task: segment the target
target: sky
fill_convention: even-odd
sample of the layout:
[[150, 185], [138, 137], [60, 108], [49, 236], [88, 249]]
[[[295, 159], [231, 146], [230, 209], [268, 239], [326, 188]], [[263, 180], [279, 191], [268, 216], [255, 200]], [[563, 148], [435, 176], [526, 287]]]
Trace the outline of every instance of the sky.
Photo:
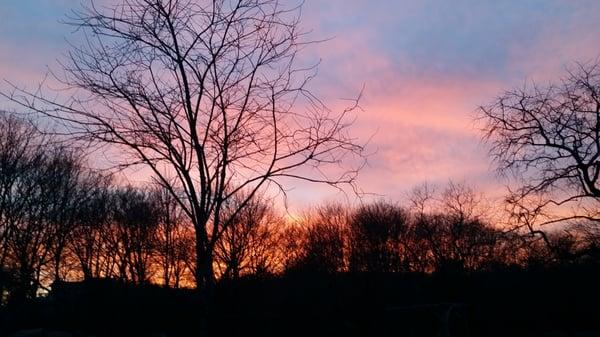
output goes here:
[[[492, 195], [501, 193], [505, 182], [496, 175], [474, 118], [478, 106], [488, 103], [504, 91], [532, 81], [542, 84], [558, 80], [572, 61], [592, 61], [600, 56], [600, 0], [504, 0], [500, 1], [462, 0], [445, 1], [439, 0], [305, 0], [302, 24], [315, 39], [329, 39], [306, 50], [308, 56], [321, 60], [319, 75], [310, 86], [334, 109], [342, 106], [342, 98], [355, 97], [364, 85], [361, 106], [352, 133], [369, 142], [370, 157], [357, 182], [364, 191], [379, 197], [401, 199], [409, 189], [421, 183], [444, 184], [451, 180], [470, 184]], [[56, 60], [69, 49], [68, 41], [73, 29], [60, 23], [67, 13], [81, 2], [74, 0], [0, 0], [0, 78], [33, 88], [43, 77], [48, 68], [56, 69]], [[339, 198], [339, 193], [324, 186], [297, 184], [290, 195], [299, 206]], [[0, 101], [0, 109], [10, 105]]]

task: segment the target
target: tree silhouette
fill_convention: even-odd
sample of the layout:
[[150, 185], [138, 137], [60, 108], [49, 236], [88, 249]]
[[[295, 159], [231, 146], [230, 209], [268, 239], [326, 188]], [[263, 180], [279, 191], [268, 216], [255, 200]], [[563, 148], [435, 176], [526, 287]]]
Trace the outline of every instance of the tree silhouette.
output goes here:
[[189, 251], [193, 243], [189, 239], [189, 227], [187, 223], [180, 207], [169, 191], [162, 186], [158, 185], [153, 191], [157, 203], [156, 208], [158, 219], [158, 223], [156, 247], [156, 252], [157, 258], [162, 269], [163, 284], [168, 287], [172, 285], [173, 287], [178, 288], [186, 271], [191, 264]]
[[362, 206], [352, 214], [349, 224], [350, 236], [350, 246], [349, 267], [351, 271], [384, 272], [409, 271], [409, 267], [406, 252], [406, 242], [403, 238], [409, 235], [410, 221], [409, 213], [396, 205], [384, 202], [379, 202]]
[[333, 203], [313, 208], [307, 212], [295, 223], [288, 229], [284, 238], [284, 255], [288, 258], [284, 264], [287, 271], [297, 270], [316, 273], [337, 273], [346, 271], [348, 266], [348, 226], [349, 210], [342, 205]]
[[342, 184], [354, 185], [357, 170], [362, 164], [363, 148], [347, 133], [353, 119], [347, 118], [358, 102], [338, 113], [331, 111], [308, 89], [307, 84], [316, 74], [316, 68], [299, 61], [299, 51], [310, 42], [299, 28], [300, 6], [287, 7], [275, 0], [201, 1], [182, 0], [176, 1], [126, 0], [111, 8], [92, 5], [74, 13], [69, 22], [85, 35], [85, 44], [73, 48], [64, 64], [65, 76], [59, 79], [74, 93], [66, 102], [58, 102], [41, 94], [17, 89], [7, 95], [10, 99], [62, 122], [75, 138], [98, 144], [108, 144], [121, 151], [121, 165], [144, 164], [170, 192], [194, 226], [196, 257], [195, 277], [198, 287], [209, 289], [214, 281], [214, 248], [221, 235], [239, 212], [228, 212], [230, 218], [223, 218], [223, 208], [229, 199], [244, 191], [246, 199], [238, 205], [240, 212], [258, 191], [271, 187], [284, 191], [284, 179], [297, 179], [336, 186]]
[[479, 270], [504, 264], [517, 264], [521, 262], [519, 254], [524, 255], [521, 237], [512, 233], [506, 233], [499, 227], [494, 226], [488, 219], [489, 208], [482, 195], [478, 194], [474, 188], [464, 184], [450, 182], [438, 193], [431, 185], [423, 185], [413, 190], [410, 196], [413, 222], [410, 231], [410, 242], [408, 251], [412, 258], [412, 263], [418, 271], [427, 272], [444, 270], [449, 272]]
[[491, 146], [491, 153], [501, 172], [512, 174], [518, 179], [518, 186], [507, 199], [512, 214], [517, 224], [534, 234], [540, 235], [549, 246], [550, 241], [540, 226], [571, 221], [583, 221], [598, 222], [598, 213], [600, 165], [598, 160], [600, 153], [600, 64], [595, 63], [577, 64], [569, 69], [564, 77], [555, 83], [545, 86], [533, 85], [529, 87], [507, 91], [491, 104], [480, 108], [480, 114], [484, 124], [485, 138]]
[[17, 287], [14, 296], [18, 298], [35, 297], [37, 290], [51, 279], [56, 280], [60, 279], [61, 265], [70, 234], [75, 222], [80, 196], [79, 181], [83, 171], [80, 160], [74, 152], [54, 143], [50, 137], [45, 136], [38, 132], [32, 123], [4, 113], [0, 117], [0, 128], [2, 135], [0, 143], [0, 269], [11, 269], [17, 281]]
[[97, 173], [90, 172], [81, 182], [80, 189], [85, 193], [81, 196], [76, 217], [76, 223], [69, 236], [68, 249], [76, 262], [84, 280], [111, 276], [111, 269], [107, 240], [108, 232], [112, 218], [111, 214], [112, 208], [111, 178]]
[[125, 189], [117, 190], [114, 196], [115, 200], [114, 204], [113, 217], [114, 225], [113, 230], [116, 234], [118, 242], [113, 253], [119, 256], [119, 268], [120, 277], [124, 280], [131, 280], [136, 283], [143, 284], [149, 282], [151, 275], [150, 265], [156, 248], [156, 238], [159, 222], [156, 200], [150, 191], [135, 189], [127, 186]]
[[226, 279], [236, 279], [245, 274], [260, 275], [271, 274], [277, 271], [278, 267], [277, 245], [278, 243], [277, 236], [282, 220], [276, 213], [272, 204], [263, 199], [261, 195], [257, 195], [251, 200], [238, 212], [239, 202], [244, 202], [246, 197], [242, 196], [230, 199], [224, 207], [226, 217], [229, 217], [226, 212], [237, 212], [230, 225], [224, 231], [216, 245], [216, 262], [218, 266], [220, 277]]

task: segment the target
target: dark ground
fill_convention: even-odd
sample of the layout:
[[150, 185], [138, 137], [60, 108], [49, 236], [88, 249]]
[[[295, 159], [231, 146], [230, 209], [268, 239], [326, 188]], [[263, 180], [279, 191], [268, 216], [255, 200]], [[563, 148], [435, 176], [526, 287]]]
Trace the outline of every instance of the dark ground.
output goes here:
[[[233, 282], [221, 282], [213, 295], [209, 325], [213, 336], [489, 336], [600, 336], [600, 311], [600, 268], [593, 266], [566, 266], [543, 270], [505, 270], [490, 272], [466, 273], [447, 272], [434, 275], [396, 274], [340, 274], [332, 275], [299, 273], [270, 278], [247, 278]], [[26, 329], [44, 329], [34, 332], [41, 336], [49, 331], [68, 331], [70, 336], [195, 336], [199, 325], [198, 299], [193, 291], [166, 289], [156, 286], [132, 286], [108, 280], [92, 280], [87, 282], [58, 284], [48, 297], [5, 307], [0, 313], [0, 336], [7, 336]]]

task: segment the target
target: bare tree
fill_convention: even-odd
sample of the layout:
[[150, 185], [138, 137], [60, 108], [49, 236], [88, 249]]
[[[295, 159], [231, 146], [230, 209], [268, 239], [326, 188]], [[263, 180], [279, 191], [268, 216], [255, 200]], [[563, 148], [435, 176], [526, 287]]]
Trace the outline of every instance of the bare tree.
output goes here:
[[[66, 102], [58, 102], [41, 94], [18, 89], [5, 95], [14, 101], [63, 122], [74, 137], [99, 144], [108, 144], [122, 151], [121, 165], [144, 164], [168, 188], [194, 226], [196, 246], [196, 280], [199, 288], [209, 288], [214, 279], [213, 260], [215, 244], [238, 212], [232, 212], [229, 219], [224, 219], [222, 209], [227, 200], [246, 190], [246, 201], [239, 203], [240, 211], [257, 192], [272, 186], [285, 192], [282, 183], [288, 178], [333, 185], [347, 184], [354, 186], [357, 171], [363, 163], [363, 148], [347, 133], [352, 121], [347, 115], [358, 106], [356, 100], [345, 110], [334, 114], [306, 86], [316, 74], [316, 68], [299, 61], [299, 51], [309, 43], [300, 27], [300, 6], [288, 7], [276, 0], [201, 1], [125, 0], [111, 9], [92, 5], [75, 13], [70, 23], [85, 35], [85, 44], [73, 49], [64, 65], [66, 75], [59, 78], [74, 93]], [[176, 183], [166, 178], [173, 175], [177, 178]]]
[[409, 197], [413, 214], [411, 233], [411, 240], [408, 251], [413, 259], [414, 270], [425, 272], [445, 269], [458, 270], [475, 270], [504, 263], [504, 261], [517, 261], [510, 256], [518, 253], [514, 243], [522, 243], [518, 236], [503, 232], [500, 228], [493, 227], [489, 222], [490, 208], [482, 194], [477, 193], [475, 189], [463, 183], [449, 182], [445, 188], [436, 193], [434, 188], [428, 185], [423, 185], [413, 190]]
[[[294, 226], [299, 230], [290, 232], [288, 234], [296, 235], [296, 238], [288, 238], [288, 243], [290, 251], [286, 254], [292, 253], [287, 269], [294, 270], [294, 269], [312, 272], [327, 273], [335, 273], [347, 271], [348, 265], [347, 253], [348, 249], [348, 229], [349, 213], [347, 208], [340, 204], [327, 204], [322, 206], [316, 207], [306, 213]], [[299, 249], [294, 254], [293, 248]]]
[[110, 259], [107, 255], [107, 242], [105, 232], [109, 229], [112, 218], [111, 214], [112, 208], [112, 195], [110, 190], [111, 177], [89, 172], [80, 182], [80, 188], [82, 191], [82, 199], [79, 204], [74, 227], [70, 234], [67, 247], [71, 254], [77, 262], [79, 271], [82, 275], [84, 279], [107, 277], [112, 276], [107, 265]]
[[[54, 281], [60, 281], [62, 265], [65, 259], [64, 255], [67, 251], [67, 245], [77, 221], [77, 216], [81, 207], [86, 201], [88, 191], [81, 187], [87, 187], [82, 184], [83, 177], [86, 173], [83, 168], [82, 159], [79, 154], [74, 150], [61, 147], [59, 155], [54, 155], [48, 166], [49, 170], [47, 180], [48, 185], [47, 190], [49, 201], [47, 209], [47, 230], [52, 231], [51, 241], [47, 243], [51, 249], [54, 270], [53, 275]], [[70, 268], [63, 268], [67, 271]]]
[[116, 233], [118, 242], [113, 253], [120, 255], [119, 268], [120, 278], [141, 284], [148, 283], [151, 277], [151, 263], [156, 249], [157, 235], [159, 220], [157, 201], [149, 190], [134, 189], [130, 186], [116, 191], [113, 213], [114, 229]]
[[281, 263], [283, 272], [287, 272], [297, 270], [304, 265], [305, 251], [305, 230], [299, 226], [296, 226], [288, 222], [282, 230], [279, 236], [279, 250], [282, 256]]
[[349, 224], [351, 246], [349, 260], [350, 271], [387, 272], [409, 271], [407, 239], [409, 235], [410, 221], [409, 213], [404, 209], [391, 203], [381, 201], [371, 204], [363, 205], [352, 214]]
[[13, 297], [21, 297], [34, 296], [37, 288], [35, 273], [45, 262], [42, 256], [45, 255], [44, 243], [48, 237], [40, 224], [40, 217], [34, 217], [34, 212], [41, 209], [36, 204], [40, 201], [37, 184], [43, 182], [40, 178], [46, 159], [39, 146], [40, 138], [31, 124], [3, 112], [0, 119], [0, 268], [4, 270], [10, 270], [13, 275], [15, 286]]
[[188, 269], [189, 262], [187, 254], [188, 250], [187, 246], [192, 244], [188, 239], [188, 224], [179, 205], [176, 200], [169, 191], [162, 186], [158, 185], [153, 192], [157, 201], [158, 225], [156, 243], [156, 253], [158, 262], [162, 272], [163, 284], [168, 287], [170, 286], [179, 287], [184, 274]]
[[24, 206], [24, 199], [20, 198], [20, 202], [16, 203], [17, 186], [21, 178], [30, 167], [32, 158], [37, 156], [32, 149], [37, 137], [35, 130], [22, 120], [16, 118], [6, 113], [0, 114], [0, 224], [0, 267], [5, 269], [9, 251], [8, 247], [10, 239], [15, 230], [13, 219]]
[[17, 297], [33, 297], [38, 289], [53, 280], [60, 279], [60, 271], [67, 240], [72, 229], [74, 216], [79, 199], [78, 192], [79, 179], [82, 168], [78, 156], [73, 152], [52, 142], [51, 138], [38, 133], [33, 123], [8, 115], [1, 115], [0, 120], [0, 128], [2, 135], [0, 139], [0, 265], [3, 270], [7, 266], [13, 271], [18, 281]]
[[237, 214], [228, 227], [224, 231], [216, 245], [215, 255], [220, 277], [227, 279], [236, 279], [245, 274], [257, 275], [274, 273], [277, 268], [277, 236], [282, 220], [276, 213], [272, 204], [261, 195], [257, 195], [247, 203], [240, 212], [238, 203], [246, 201], [245, 195], [230, 199], [224, 207], [225, 216], [229, 217], [228, 212], [236, 212]]
[[536, 235], [541, 235], [549, 245], [549, 241], [540, 226], [572, 220], [585, 220], [597, 222], [600, 191], [598, 184], [600, 172], [600, 64], [595, 63], [577, 64], [567, 71], [566, 76], [556, 83], [545, 86], [534, 85], [505, 92], [491, 104], [480, 108], [480, 115], [485, 124], [485, 138], [491, 146], [491, 153], [501, 172], [511, 174], [517, 178], [518, 186], [507, 199], [512, 214], [520, 225]]

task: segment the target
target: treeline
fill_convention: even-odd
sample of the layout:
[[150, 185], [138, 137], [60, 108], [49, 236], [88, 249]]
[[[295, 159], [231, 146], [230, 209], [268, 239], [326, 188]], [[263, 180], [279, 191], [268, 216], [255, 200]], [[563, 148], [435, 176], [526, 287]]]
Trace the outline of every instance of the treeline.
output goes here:
[[[56, 138], [44, 135], [30, 122], [4, 113], [0, 118], [0, 291], [2, 303], [30, 298], [49, 289], [54, 281], [108, 278], [136, 284], [154, 283], [172, 287], [192, 287], [195, 283], [194, 232], [178, 202], [167, 188], [158, 184], [140, 187], [120, 184], [109, 175], [87, 168], [82, 152], [64, 145]], [[452, 183], [437, 194], [426, 188], [415, 189], [405, 207], [385, 201], [364, 204], [354, 208], [333, 204], [316, 207], [295, 220], [279, 211], [267, 198], [256, 196], [239, 211], [239, 204], [244, 198], [226, 200], [222, 211], [234, 213], [223, 215], [223, 219], [231, 219], [218, 234], [214, 250], [214, 278], [222, 280], [233, 280], [245, 276], [265, 277], [276, 274], [305, 272], [316, 273], [366, 272], [371, 273], [422, 273], [470, 271], [512, 267], [523, 268], [591, 259], [598, 237], [583, 227], [541, 236], [511, 231], [493, 224], [488, 208], [472, 188]]]
[[509, 223], [495, 224], [492, 204], [488, 203], [470, 187], [460, 184], [450, 183], [437, 194], [426, 186], [415, 189], [409, 198], [407, 208], [394, 203], [382, 201], [365, 204], [356, 208], [349, 209], [339, 205], [329, 205], [315, 208], [300, 220], [297, 225], [286, 230], [283, 244], [287, 255], [284, 264], [284, 271], [372, 273], [413, 273], [426, 274], [437, 273], [490, 272], [514, 268], [521, 269], [548, 267], [564, 264], [596, 262], [598, 237], [592, 227], [579, 224], [546, 233], [518, 232]]

